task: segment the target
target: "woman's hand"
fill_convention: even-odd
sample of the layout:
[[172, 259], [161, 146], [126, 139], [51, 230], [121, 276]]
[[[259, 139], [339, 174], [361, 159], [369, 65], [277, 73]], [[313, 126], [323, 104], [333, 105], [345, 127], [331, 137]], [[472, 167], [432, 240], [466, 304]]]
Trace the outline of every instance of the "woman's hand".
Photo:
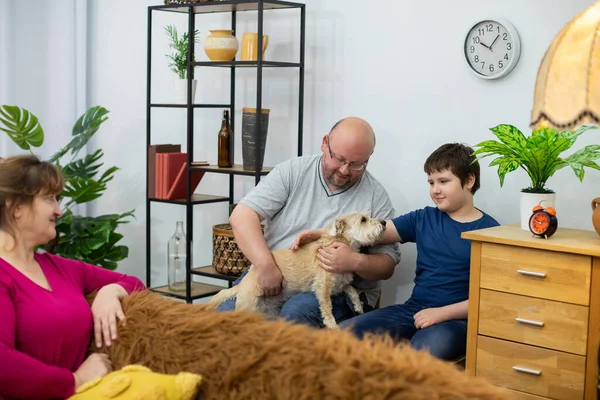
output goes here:
[[117, 317], [121, 322], [125, 326], [125, 316], [123, 312], [120, 300], [128, 294], [126, 290], [121, 286], [117, 284], [111, 284], [101, 288], [98, 292], [92, 305], [91, 309], [94, 321], [94, 333], [96, 346], [101, 348], [103, 340], [107, 347], [111, 345], [111, 340], [117, 340]]
[[325, 233], [325, 229], [314, 229], [310, 230], [307, 230], [300, 233], [297, 237], [295, 241], [290, 248], [293, 251], [297, 250], [301, 246], [314, 241], [319, 240], [324, 233]]
[[89, 356], [82, 364], [77, 371], [73, 374], [75, 378], [75, 389], [84, 384], [98, 377], [103, 377], [112, 371], [112, 364], [107, 354], [94, 353]]

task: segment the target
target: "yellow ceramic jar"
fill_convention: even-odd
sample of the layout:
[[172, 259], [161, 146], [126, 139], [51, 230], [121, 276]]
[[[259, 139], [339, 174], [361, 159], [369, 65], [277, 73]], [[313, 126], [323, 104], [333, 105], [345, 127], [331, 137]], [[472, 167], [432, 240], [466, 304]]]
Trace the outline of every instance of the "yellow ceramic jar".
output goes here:
[[211, 61], [232, 61], [235, 57], [239, 46], [237, 38], [232, 34], [233, 30], [210, 30], [211, 34], [206, 39], [204, 43], [204, 48], [205, 52]]

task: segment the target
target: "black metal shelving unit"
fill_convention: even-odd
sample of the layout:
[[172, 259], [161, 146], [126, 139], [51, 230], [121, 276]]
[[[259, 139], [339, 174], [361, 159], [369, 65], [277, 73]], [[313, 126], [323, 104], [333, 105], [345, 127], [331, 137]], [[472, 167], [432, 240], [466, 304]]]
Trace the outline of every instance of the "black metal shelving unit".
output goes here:
[[[146, 285], [154, 291], [164, 295], [184, 300], [188, 303], [198, 299], [216, 294], [223, 287], [191, 281], [194, 275], [227, 281], [230, 287], [236, 278], [219, 273], [210, 265], [192, 269], [191, 245], [193, 238], [193, 205], [223, 202], [233, 204], [234, 192], [234, 176], [255, 176], [255, 185], [259, 182], [261, 177], [269, 173], [271, 168], [265, 167], [260, 171], [245, 171], [239, 164], [231, 168], [220, 168], [214, 165], [207, 166], [191, 166], [194, 160], [194, 109], [199, 108], [230, 109], [231, 129], [235, 131], [235, 96], [236, 68], [256, 68], [257, 93], [255, 106], [257, 115], [261, 115], [262, 107], [262, 94], [263, 68], [298, 68], [299, 88], [297, 150], [298, 156], [302, 155], [303, 133], [303, 115], [305, 43], [305, 4], [275, 0], [238, 0], [222, 1], [221, 0], [180, 5], [148, 6], [147, 63], [147, 98], [146, 137], [147, 149], [151, 144], [151, 112], [153, 108], [187, 108], [187, 165], [190, 166], [187, 171], [187, 198], [179, 200], [163, 200], [150, 198], [148, 188], [148, 179], [146, 179]], [[262, 49], [264, 10], [298, 9], [300, 14], [300, 47], [299, 62], [266, 61], [262, 59], [262, 52], [258, 51], [258, 61], [205, 62], [189, 62], [187, 76], [191, 77], [194, 67], [211, 67], [230, 68], [230, 104], [193, 104], [191, 96], [192, 92], [192, 80], [188, 79], [187, 104], [169, 104], [151, 103], [152, 16], [154, 12], [175, 12], [188, 14], [188, 32], [195, 32], [195, 15], [211, 13], [231, 13], [231, 28], [236, 36], [236, 16], [238, 12], [257, 11], [258, 48]], [[151, 206], [153, 202], [176, 204], [186, 206], [186, 277], [186, 292], [171, 292], [167, 286], [152, 287], [151, 272], [150, 236]], [[229, 174], [229, 197], [215, 196], [205, 194], [193, 194], [189, 189], [191, 185], [192, 171], [198, 169], [210, 173]], [[190, 53], [194, 50], [193, 35], [189, 35], [189, 48]], [[261, 118], [257, 118], [256, 130], [260, 132]], [[148, 152], [146, 152], [147, 164], [148, 169]], [[188, 60], [193, 59], [188, 53]]]

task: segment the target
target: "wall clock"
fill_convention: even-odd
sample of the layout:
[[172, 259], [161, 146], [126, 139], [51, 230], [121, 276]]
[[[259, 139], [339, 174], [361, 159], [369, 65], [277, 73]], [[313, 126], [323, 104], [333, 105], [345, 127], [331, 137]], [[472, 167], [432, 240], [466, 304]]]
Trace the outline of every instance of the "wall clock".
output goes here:
[[519, 60], [521, 48], [519, 35], [514, 27], [507, 21], [496, 19], [486, 19], [476, 23], [470, 28], [464, 40], [464, 56], [470, 70], [479, 77], [485, 79], [497, 79], [507, 75], [515, 67]]

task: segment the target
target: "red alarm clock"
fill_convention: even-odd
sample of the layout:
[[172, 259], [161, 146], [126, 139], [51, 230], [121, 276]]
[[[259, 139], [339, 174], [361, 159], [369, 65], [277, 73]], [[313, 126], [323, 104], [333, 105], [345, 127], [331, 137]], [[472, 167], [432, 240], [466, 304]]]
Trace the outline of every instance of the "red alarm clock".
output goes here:
[[556, 214], [556, 209], [552, 207], [543, 208], [542, 206], [538, 205], [533, 208], [533, 213], [529, 220], [529, 230], [535, 235], [543, 238], [547, 238], [551, 236], [556, 232], [558, 225]]

